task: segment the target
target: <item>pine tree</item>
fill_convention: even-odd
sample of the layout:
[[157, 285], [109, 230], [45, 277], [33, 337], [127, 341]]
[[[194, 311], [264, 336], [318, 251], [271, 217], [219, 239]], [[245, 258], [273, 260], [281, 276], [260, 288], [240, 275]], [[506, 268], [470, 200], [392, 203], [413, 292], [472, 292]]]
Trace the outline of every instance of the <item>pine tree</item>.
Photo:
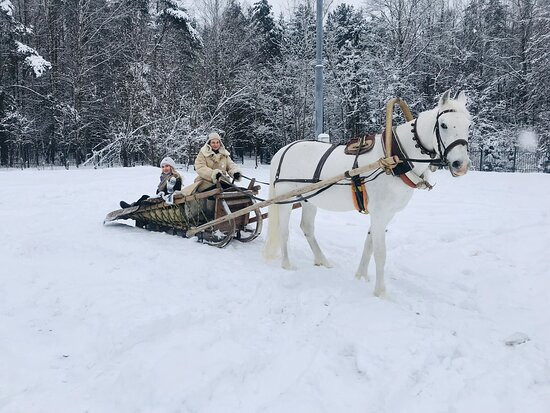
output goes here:
[[361, 12], [345, 4], [341, 4], [327, 17], [326, 30], [327, 82], [326, 115], [333, 141], [338, 140], [343, 142], [365, 131], [369, 114], [369, 101], [368, 97], [371, 80], [364, 69], [367, 58], [364, 45], [366, 30], [366, 24]]
[[259, 43], [259, 47], [256, 54], [258, 64], [265, 64], [273, 60], [281, 57], [282, 28], [276, 23], [272, 13], [272, 9], [267, 0], [260, 0], [253, 4], [250, 17], [251, 23], [250, 28], [257, 37]]
[[33, 48], [21, 41], [32, 33], [32, 29], [16, 19], [15, 7], [10, 0], [0, 0], [0, 137], [0, 165], [14, 165], [16, 156], [23, 164], [30, 165], [30, 146], [34, 141], [31, 136], [36, 136], [33, 122], [23, 112], [23, 90], [29, 89], [34, 94], [41, 95], [26, 85], [28, 77], [39, 78], [51, 67], [51, 63], [45, 59]]

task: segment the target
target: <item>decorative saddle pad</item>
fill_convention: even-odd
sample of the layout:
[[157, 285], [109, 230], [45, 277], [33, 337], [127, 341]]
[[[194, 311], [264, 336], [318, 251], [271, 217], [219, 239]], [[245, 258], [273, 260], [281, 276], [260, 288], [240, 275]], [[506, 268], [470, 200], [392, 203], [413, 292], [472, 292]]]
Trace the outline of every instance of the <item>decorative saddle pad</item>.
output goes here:
[[357, 155], [357, 151], [359, 150], [359, 155], [369, 152], [372, 150], [375, 144], [375, 134], [368, 134], [362, 137], [358, 137], [354, 138], [347, 142], [344, 150], [345, 154], [350, 155]]

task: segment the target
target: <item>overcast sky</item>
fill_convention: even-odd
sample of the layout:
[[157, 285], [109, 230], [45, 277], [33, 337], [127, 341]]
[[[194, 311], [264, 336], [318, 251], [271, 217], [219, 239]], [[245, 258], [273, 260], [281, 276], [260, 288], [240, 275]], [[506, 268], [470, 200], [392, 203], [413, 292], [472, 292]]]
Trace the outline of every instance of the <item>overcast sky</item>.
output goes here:
[[[308, 1], [316, 4], [316, 0], [268, 0], [272, 6], [275, 17], [278, 17], [281, 12], [285, 15], [289, 15], [291, 10], [298, 4]], [[324, 0], [324, 4], [330, 4], [330, 9], [332, 9], [338, 4], [344, 2], [358, 7], [366, 4], [367, 0]], [[204, 0], [189, 0], [185, 3], [189, 6], [189, 10], [198, 17], [200, 18], [201, 10], [204, 6]], [[253, 4], [256, 0], [240, 0], [244, 6], [248, 5], [249, 6]]]

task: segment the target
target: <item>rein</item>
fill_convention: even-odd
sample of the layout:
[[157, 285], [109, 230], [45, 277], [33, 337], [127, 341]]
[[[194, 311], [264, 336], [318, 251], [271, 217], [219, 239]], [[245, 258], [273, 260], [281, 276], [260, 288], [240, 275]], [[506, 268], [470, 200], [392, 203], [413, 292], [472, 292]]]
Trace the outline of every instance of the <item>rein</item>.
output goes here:
[[[288, 204], [292, 204], [298, 202], [307, 202], [311, 198], [318, 195], [331, 187], [337, 183], [333, 183], [323, 187], [311, 194], [306, 196], [297, 196], [293, 199], [284, 201], [275, 202], [274, 204], [281, 205]], [[267, 201], [267, 200], [257, 196], [250, 194], [246, 194], [251, 198], [258, 201], [263, 202]], [[239, 192], [246, 193], [246, 190], [235, 185], [231, 182], [230, 186]]]

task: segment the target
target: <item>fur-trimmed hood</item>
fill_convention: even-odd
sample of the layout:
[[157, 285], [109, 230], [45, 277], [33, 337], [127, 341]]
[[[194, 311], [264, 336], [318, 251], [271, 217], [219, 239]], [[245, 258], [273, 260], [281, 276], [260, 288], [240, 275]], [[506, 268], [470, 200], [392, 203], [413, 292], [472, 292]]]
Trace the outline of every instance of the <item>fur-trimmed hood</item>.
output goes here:
[[[204, 156], [208, 157], [213, 156], [219, 160], [220, 156], [216, 156], [214, 155], [230, 156], [229, 151], [225, 147], [223, 141], [218, 133], [214, 132], [209, 134], [204, 145], [203, 146], [200, 151]], [[220, 140], [220, 148], [217, 154], [215, 153], [210, 145], [210, 141], [214, 139]]]
[[216, 154], [218, 157], [223, 156], [230, 156], [229, 152], [225, 147], [222, 141], [220, 140], [221, 145], [219, 150], [217, 154], [214, 152], [209, 143], [209, 141], [203, 145], [203, 146], [200, 151], [203, 155], [207, 157], [214, 156], [215, 158]]

